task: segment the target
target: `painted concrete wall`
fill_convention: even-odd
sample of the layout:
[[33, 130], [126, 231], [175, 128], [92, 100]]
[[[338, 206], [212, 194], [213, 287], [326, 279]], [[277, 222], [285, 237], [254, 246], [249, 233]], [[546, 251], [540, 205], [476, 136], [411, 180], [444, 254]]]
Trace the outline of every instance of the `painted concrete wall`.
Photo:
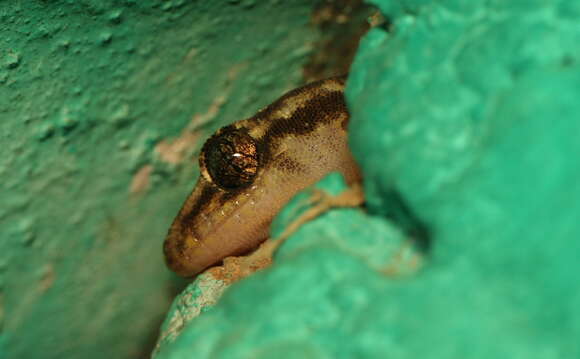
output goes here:
[[[352, 150], [363, 168], [366, 207], [334, 210], [301, 227], [279, 250], [274, 266], [230, 287], [217, 304], [183, 327], [179, 336], [166, 341], [157, 358], [317, 357], [476, 358], [579, 358], [580, 319], [576, 268], [580, 251], [578, 137], [580, 130], [579, 3], [575, 1], [373, 0], [388, 22], [371, 30], [360, 46], [347, 86]], [[184, 285], [164, 268], [160, 246], [169, 223], [197, 177], [195, 152], [207, 134], [222, 124], [245, 117], [296, 85], [330, 59], [316, 52], [323, 37], [310, 23], [323, 23], [327, 14], [309, 0], [131, 1], [3, 1], [0, 10], [0, 358], [147, 358], [170, 300]], [[305, 204], [298, 197], [276, 219], [272, 233], [279, 236]], [[319, 185], [334, 194], [344, 190], [344, 184], [334, 175]], [[193, 283], [183, 295], [204, 295]]]
[[182, 285], [164, 266], [160, 247], [167, 228], [198, 175], [195, 152], [207, 134], [221, 124], [243, 118], [300, 83], [302, 70], [319, 35], [318, 29], [310, 25], [314, 3], [308, 0], [290, 1], [225, 0], [221, 1], [150, 0], [82, 1], [4, 1], [0, 3], [0, 307], [0, 358], [128, 358], [148, 355], [169, 302]]

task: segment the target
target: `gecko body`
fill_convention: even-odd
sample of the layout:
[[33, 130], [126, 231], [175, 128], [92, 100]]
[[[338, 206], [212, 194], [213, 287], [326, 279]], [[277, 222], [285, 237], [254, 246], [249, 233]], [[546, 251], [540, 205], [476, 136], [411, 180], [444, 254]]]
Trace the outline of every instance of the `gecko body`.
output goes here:
[[291, 91], [250, 118], [236, 122], [222, 128], [206, 141], [199, 156], [201, 175], [193, 190], [186, 200], [171, 226], [163, 247], [167, 265], [178, 274], [192, 277], [207, 268], [222, 261], [225, 257], [247, 253], [257, 247], [268, 238], [270, 223], [279, 210], [300, 190], [316, 182], [330, 172], [337, 171], [342, 173], [348, 183], [360, 182], [360, 172], [347, 146], [347, 126], [349, 118], [343, 95], [345, 77], [337, 77], [313, 83]]

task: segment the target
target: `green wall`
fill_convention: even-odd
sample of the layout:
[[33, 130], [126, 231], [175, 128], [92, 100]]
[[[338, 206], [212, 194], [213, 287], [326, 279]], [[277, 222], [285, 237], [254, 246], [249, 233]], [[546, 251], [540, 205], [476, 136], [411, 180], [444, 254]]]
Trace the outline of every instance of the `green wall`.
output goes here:
[[[200, 308], [196, 300], [216, 289], [191, 284], [169, 312], [165, 330], [172, 331], [171, 319], [197, 311], [203, 314], [162, 339], [157, 358], [304, 358], [542, 358], [579, 358], [580, 317], [576, 268], [580, 251], [578, 141], [580, 109], [579, 29], [580, 7], [576, 1], [373, 0], [387, 21], [365, 35], [349, 77], [346, 96], [351, 113], [350, 136], [352, 148], [363, 169], [366, 207], [334, 210], [301, 227], [276, 254], [276, 265], [230, 287], [215, 306]], [[250, 115], [320, 67], [342, 55], [320, 30], [328, 27], [324, 19], [334, 12], [309, 0], [133, 1], [6, 1], [0, 2], [0, 202], [0, 358], [128, 358], [149, 356], [170, 302], [185, 284], [165, 269], [160, 248], [166, 229], [197, 177], [196, 151], [207, 135], [222, 124]], [[273, 235], [280, 234], [304, 207], [304, 192], [275, 219]], [[335, 174], [318, 185], [333, 194], [344, 190], [345, 186]]]
[[149, 356], [161, 320], [175, 292], [183, 285], [164, 266], [161, 247], [165, 232], [197, 176], [195, 152], [207, 134], [221, 124], [243, 118], [300, 83], [302, 69], [318, 39], [318, 30], [309, 24], [314, 5], [312, 1], [218, 1], [150, 0], [14, 1], [0, 1], [0, 196], [0, 358], [124, 358]]

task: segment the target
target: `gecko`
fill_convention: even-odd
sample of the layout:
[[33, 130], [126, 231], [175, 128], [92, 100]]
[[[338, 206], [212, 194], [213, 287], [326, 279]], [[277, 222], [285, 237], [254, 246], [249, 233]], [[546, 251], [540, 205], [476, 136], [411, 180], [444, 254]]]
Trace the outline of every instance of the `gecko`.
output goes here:
[[164, 241], [163, 250], [167, 266], [181, 276], [191, 277], [214, 265], [218, 264], [228, 257], [250, 253], [269, 237], [269, 227], [274, 217], [297, 192], [315, 183], [330, 172], [341, 172], [348, 185], [361, 182], [361, 173], [348, 147], [347, 128], [350, 116], [345, 103], [344, 92], [346, 76], [340, 76], [312, 83], [289, 92], [251, 117], [223, 127], [210, 137], [202, 147], [199, 158], [200, 174], [198, 181], [175, 218]]

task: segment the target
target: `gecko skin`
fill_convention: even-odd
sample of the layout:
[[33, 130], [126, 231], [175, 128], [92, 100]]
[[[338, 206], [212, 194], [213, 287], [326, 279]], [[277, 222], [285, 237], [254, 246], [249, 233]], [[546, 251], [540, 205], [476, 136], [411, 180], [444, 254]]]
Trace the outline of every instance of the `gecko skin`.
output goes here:
[[251, 118], [236, 122], [217, 131], [203, 146], [200, 157], [201, 176], [174, 221], [164, 242], [164, 253], [168, 267], [182, 276], [194, 276], [210, 266], [220, 263], [225, 257], [245, 254], [256, 248], [268, 238], [271, 221], [283, 206], [300, 190], [313, 184], [332, 171], [341, 172], [348, 183], [360, 182], [360, 172], [347, 145], [347, 126], [349, 118], [343, 95], [345, 77], [337, 77], [313, 83], [289, 92]]

